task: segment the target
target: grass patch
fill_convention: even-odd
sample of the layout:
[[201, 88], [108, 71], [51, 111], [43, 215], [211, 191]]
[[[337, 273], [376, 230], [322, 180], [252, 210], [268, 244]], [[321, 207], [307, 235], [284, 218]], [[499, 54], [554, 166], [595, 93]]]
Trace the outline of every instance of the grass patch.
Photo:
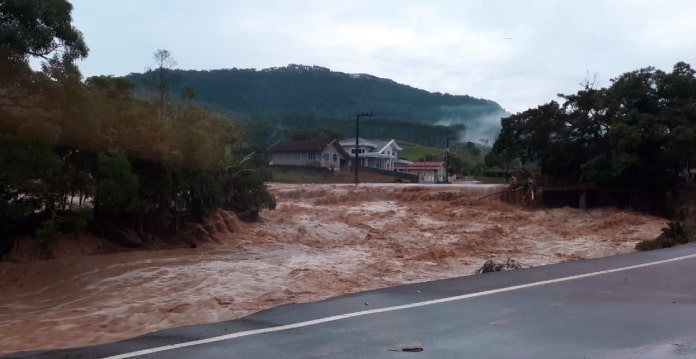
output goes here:
[[425, 157], [444, 158], [444, 149], [437, 148], [433, 147], [429, 147], [421, 145], [409, 143], [401, 143], [400, 146], [404, 149], [399, 152], [399, 158], [405, 159], [411, 161], [417, 161]]
[[[445, 152], [445, 148], [430, 147], [411, 143], [398, 143], [403, 150], [399, 152], [399, 158], [411, 161], [417, 161], [427, 157], [437, 158], [437, 161], [444, 160]], [[455, 149], [451, 142], [450, 144], [452, 150], [451, 152], [472, 166], [484, 163], [486, 152], [482, 151], [477, 157], [464, 148], [459, 149]]]

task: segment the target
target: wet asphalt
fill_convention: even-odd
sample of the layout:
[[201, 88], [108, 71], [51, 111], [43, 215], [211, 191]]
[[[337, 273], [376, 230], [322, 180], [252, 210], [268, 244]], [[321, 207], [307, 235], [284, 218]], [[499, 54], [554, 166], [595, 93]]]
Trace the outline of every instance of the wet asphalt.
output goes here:
[[[89, 347], [52, 351], [14, 353], [2, 358], [103, 358], [157, 347], [159, 351], [134, 357], [141, 358], [548, 358], [696, 358], [696, 257], [578, 278], [568, 277], [617, 269], [696, 254], [696, 243], [668, 249], [574, 262], [399, 286], [354, 294], [313, 303], [284, 305], [232, 321], [170, 329], [119, 342]], [[240, 337], [171, 349], [161, 347], [237, 333]], [[471, 297], [404, 308], [396, 307], [464, 295]], [[324, 319], [348, 313], [353, 317]], [[566, 279], [550, 283], [538, 283], [560, 278]], [[304, 323], [290, 329], [283, 326]]]

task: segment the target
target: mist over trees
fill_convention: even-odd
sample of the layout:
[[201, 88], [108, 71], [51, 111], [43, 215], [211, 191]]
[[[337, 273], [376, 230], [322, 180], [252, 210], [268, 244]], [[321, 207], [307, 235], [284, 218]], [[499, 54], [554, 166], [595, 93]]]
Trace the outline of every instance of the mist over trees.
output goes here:
[[[71, 5], [65, 0], [46, 1], [0, 1], [0, 158], [0, 229], [4, 235], [0, 241], [0, 254], [11, 247], [13, 234], [34, 234], [49, 241], [52, 235], [61, 231], [75, 231], [89, 228], [108, 237], [118, 237], [120, 231], [131, 228], [143, 239], [175, 234], [188, 222], [202, 220], [207, 213], [219, 207], [243, 212], [275, 207], [275, 200], [264, 188], [262, 175], [246, 169], [249, 163], [234, 155], [235, 143], [240, 142], [239, 130], [226, 118], [185, 102], [172, 102], [168, 97], [168, 87], [162, 87], [157, 101], [143, 101], [133, 97], [134, 85], [126, 79], [101, 76], [82, 79], [74, 61], [87, 56], [88, 50], [81, 33], [71, 25]], [[172, 55], [167, 54], [157, 65], [161, 80], [165, 83], [170, 69], [165, 66]], [[35, 71], [28, 64], [31, 58], [42, 59], [41, 70]]]
[[[347, 138], [355, 136], [355, 118], [343, 119], [329, 119], [303, 114], [289, 114], [270, 117], [260, 116], [242, 120], [237, 122], [244, 130], [246, 142], [252, 147], [262, 150], [279, 140], [292, 138], [297, 134], [305, 134], [312, 138], [327, 138], [328, 134], [336, 138]], [[442, 148], [446, 138], [459, 136], [467, 128], [463, 125], [443, 126], [401, 121], [392, 121], [374, 118], [360, 120], [360, 136], [364, 138], [395, 139], [399, 142], [407, 142]]]
[[[264, 136], [251, 135], [248, 140], [258, 148], [265, 148], [281, 138], [288, 128], [322, 130], [339, 134], [344, 137], [354, 137], [356, 112], [372, 111], [376, 116], [364, 122], [364, 137], [393, 139], [430, 146], [442, 147], [444, 139], [455, 136], [459, 137], [467, 126], [479, 119], [501, 114], [505, 112], [496, 102], [477, 98], [429, 92], [370, 75], [341, 73], [317, 66], [289, 65], [284, 67], [260, 70], [250, 69], [231, 69], [204, 71], [171, 71], [178, 81], [172, 87], [174, 92], [187, 88], [192, 89], [196, 94], [195, 102], [202, 106], [231, 116], [250, 133], [268, 135]], [[137, 74], [129, 74], [128, 79], [139, 85], [136, 94], [142, 98], [156, 97], [156, 80], [151, 73]], [[496, 131], [486, 125], [487, 136], [492, 138]], [[447, 119], [447, 126], [441, 123]]]

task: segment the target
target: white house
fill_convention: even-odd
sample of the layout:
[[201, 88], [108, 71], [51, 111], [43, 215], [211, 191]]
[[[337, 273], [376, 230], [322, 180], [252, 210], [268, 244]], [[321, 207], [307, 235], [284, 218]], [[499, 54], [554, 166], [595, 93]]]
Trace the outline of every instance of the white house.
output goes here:
[[[388, 141], [378, 140], [372, 140], [359, 138], [357, 150], [360, 166], [376, 168], [386, 170], [394, 170], [396, 164], [400, 162], [398, 158], [398, 151], [402, 150], [393, 139]], [[340, 140], [340, 144], [351, 157], [354, 158], [356, 149], [356, 140], [353, 138], [351, 139]]]

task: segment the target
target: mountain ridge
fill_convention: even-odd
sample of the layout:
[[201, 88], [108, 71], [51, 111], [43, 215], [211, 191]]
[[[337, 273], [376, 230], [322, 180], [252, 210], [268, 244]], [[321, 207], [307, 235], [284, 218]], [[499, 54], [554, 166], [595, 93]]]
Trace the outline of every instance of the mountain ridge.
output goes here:
[[[346, 73], [315, 65], [292, 64], [282, 67], [272, 67], [258, 70], [254, 68], [230, 68], [206, 70], [167, 70], [171, 85], [169, 91], [172, 98], [186, 89], [193, 90], [197, 104], [233, 117], [264, 118], [268, 121], [290, 115], [314, 118], [312, 125], [338, 132], [346, 136], [350, 135], [346, 122], [354, 119], [356, 113], [372, 112], [375, 120], [386, 122], [394, 120], [394, 126], [409, 123], [437, 126], [455, 126], [452, 131], [458, 134], [466, 126], [465, 136], [470, 140], [495, 137], [500, 125], [500, 118], [509, 115], [499, 104], [492, 100], [478, 98], [468, 95], [453, 95], [448, 93], [432, 92], [366, 73]], [[155, 71], [141, 73], [131, 73], [125, 77], [138, 85], [138, 96], [152, 98], [158, 85]], [[423, 126], [414, 126], [411, 134], [398, 133], [412, 141], [418, 137], [418, 131], [423, 131]], [[390, 131], [381, 129], [379, 136], [390, 136]], [[430, 142], [436, 140], [434, 131]], [[291, 126], [297, 126], [298, 121], [293, 121]]]

